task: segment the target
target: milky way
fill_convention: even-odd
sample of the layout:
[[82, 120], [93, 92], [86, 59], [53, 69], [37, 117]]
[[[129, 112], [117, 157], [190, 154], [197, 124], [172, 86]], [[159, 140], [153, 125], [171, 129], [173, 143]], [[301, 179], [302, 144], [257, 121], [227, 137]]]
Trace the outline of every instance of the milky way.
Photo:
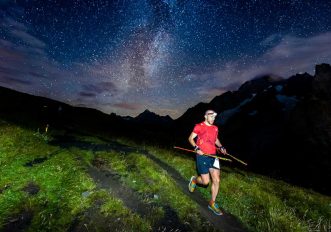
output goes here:
[[29, 93], [48, 97], [78, 106], [93, 107], [108, 113], [113, 112], [118, 114], [135, 116], [146, 109], [175, 118], [199, 102], [208, 102], [214, 97], [230, 90], [236, 90], [243, 82], [261, 75], [269, 74], [286, 78], [296, 73], [307, 72], [314, 74], [314, 65], [321, 63], [331, 63], [331, 1], [260, 1], [256, 0], [246, 1], [234, 0], [230, 1], [202, 0], [198, 1], [178, 0], [120, 0], [110, 1], [56, 0], [18, 1], [0, 0], [0, 85]]

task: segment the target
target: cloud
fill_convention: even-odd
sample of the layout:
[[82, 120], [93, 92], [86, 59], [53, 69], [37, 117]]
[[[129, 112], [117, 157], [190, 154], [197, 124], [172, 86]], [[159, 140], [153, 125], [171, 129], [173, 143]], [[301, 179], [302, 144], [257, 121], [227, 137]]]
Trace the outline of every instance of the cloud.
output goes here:
[[[110, 96], [115, 96], [117, 89], [115, 85], [111, 82], [101, 82], [97, 83], [92, 83], [84, 84], [83, 83], [82, 88], [84, 90], [79, 92], [79, 96], [85, 98], [94, 98], [101, 94], [108, 93], [105, 95]], [[81, 97], [80, 100], [82, 100]]]
[[[50, 82], [60, 71], [56, 66], [56, 64], [46, 56], [46, 52], [44, 51], [46, 47], [45, 43], [27, 32], [28, 28], [24, 24], [20, 23], [9, 17], [4, 17], [0, 27], [6, 34], [5, 39], [0, 39], [0, 57], [3, 57], [0, 60], [0, 71], [2, 75], [7, 75], [7, 80], [16, 80], [17, 83], [29, 83], [31, 88], [23, 89], [26, 92], [34, 92], [33, 88], [45, 88], [42, 86], [50, 86]], [[15, 82], [9, 82], [5, 83], [6, 87], [17, 88], [18, 90], [22, 90], [19, 86], [15, 86]]]
[[15, 37], [19, 39], [23, 42], [30, 46], [37, 48], [44, 48], [46, 46], [45, 43], [33, 36], [29, 34], [25, 31], [14, 29], [15, 30], [11, 30], [11, 34], [15, 36]]
[[19, 79], [12, 77], [10, 77], [5, 75], [1, 75], [0, 78], [0, 82], [11, 85], [17, 85], [17, 84], [21, 85], [25, 85], [25, 86], [33, 84], [31, 82]]
[[86, 91], [92, 92], [96, 94], [101, 94], [105, 92], [116, 92], [117, 90], [115, 85], [111, 82], [100, 82], [98, 83], [91, 83], [82, 85], [82, 88]]
[[[28, 47], [34, 48], [35, 49], [40, 48], [38, 49], [43, 49], [46, 45], [45, 43], [34, 36], [29, 34], [28, 31], [28, 27], [27, 27], [23, 24], [17, 21], [10, 17], [5, 17], [1, 20], [4, 21], [0, 24], [0, 28], [4, 29], [5, 33], [6, 33], [6, 37], [10, 39], [11, 43], [14, 43], [17, 48], [20, 44], [24, 44]], [[1, 40], [5, 42], [7, 41], [3, 40]], [[8, 43], [7, 46], [9, 45]]]
[[[21, 83], [25, 83], [36, 84], [46, 80], [48, 78], [46, 74], [50, 72], [42, 69], [40, 67], [46, 68], [50, 68], [50, 64], [42, 58], [42, 60], [35, 56], [30, 53], [26, 53], [26, 49], [24, 50], [17, 48], [8, 46], [10, 47], [0, 47], [0, 57], [3, 59], [0, 59], [0, 75], [5, 75], [13, 79], [20, 80]], [[5, 44], [0, 41], [0, 45]], [[14, 83], [8, 83], [9, 85]], [[10, 44], [9, 42], [6, 44]]]
[[323, 34], [308, 38], [300, 38], [289, 36], [284, 37], [281, 43], [269, 51], [264, 55], [265, 58], [274, 60], [277, 59], [294, 59], [294, 62], [299, 63], [303, 63], [309, 61], [314, 61], [318, 59], [331, 59], [331, 48], [330, 44], [331, 38], [331, 31]]
[[276, 44], [274, 43], [278, 43], [281, 38], [281, 35], [279, 34], [273, 34], [269, 36], [260, 43], [260, 45], [267, 47], [265, 46], [272, 46]]
[[140, 109], [141, 106], [139, 104], [135, 104], [123, 102], [119, 103], [116, 103], [111, 105], [117, 108], [121, 108], [127, 110], [135, 110]]
[[[329, 32], [306, 38], [301, 38], [289, 35], [283, 37], [278, 44], [268, 50], [255, 60], [249, 60], [246, 56], [242, 59], [228, 62], [220, 69], [216, 72], [197, 76], [201, 79], [209, 79], [203, 86], [198, 87], [200, 94], [205, 95], [209, 99], [215, 96], [215, 90], [219, 89], [221, 93], [225, 89], [234, 90], [239, 87], [242, 83], [253, 78], [264, 75], [273, 75], [287, 78], [297, 73], [307, 72], [312, 73], [316, 64], [323, 63], [331, 63], [331, 48], [330, 44], [331, 38], [331, 32]], [[264, 43], [274, 40], [276, 35], [272, 35], [263, 42]], [[209, 78], [205, 78], [207, 74]]]
[[88, 97], [89, 98], [96, 97], [96, 94], [95, 93], [83, 92], [79, 92], [79, 95], [82, 97]]

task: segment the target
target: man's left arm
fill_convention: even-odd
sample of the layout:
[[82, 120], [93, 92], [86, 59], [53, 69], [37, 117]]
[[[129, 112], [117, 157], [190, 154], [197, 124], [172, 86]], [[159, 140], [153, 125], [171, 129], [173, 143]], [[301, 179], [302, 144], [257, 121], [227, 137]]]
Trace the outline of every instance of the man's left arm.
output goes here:
[[222, 146], [222, 145], [219, 140], [218, 138], [217, 138], [215, 143], [218, 148], [221, 148]]

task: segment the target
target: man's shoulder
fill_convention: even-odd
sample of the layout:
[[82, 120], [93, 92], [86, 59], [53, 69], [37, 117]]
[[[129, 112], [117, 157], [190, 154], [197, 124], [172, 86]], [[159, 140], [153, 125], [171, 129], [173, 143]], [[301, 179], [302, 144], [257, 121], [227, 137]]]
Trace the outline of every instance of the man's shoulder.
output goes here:
[[203, 122], [195, 124], [194, 129], [194, 131], [201, 130], [203, 127], [204, 129], [204, 123]]
[[204, 122], [201, 122], [194, 125], [200, 127], [205, 125]]

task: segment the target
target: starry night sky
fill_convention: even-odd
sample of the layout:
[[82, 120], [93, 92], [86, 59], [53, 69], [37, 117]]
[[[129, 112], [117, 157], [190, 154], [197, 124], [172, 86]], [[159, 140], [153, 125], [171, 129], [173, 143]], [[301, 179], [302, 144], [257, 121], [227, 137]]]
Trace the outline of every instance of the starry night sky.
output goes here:
[[146, 109], [162, 115], [169, 115], [174, 118], [178, 117], [189, 108], [200, 102], [209, 102], [212, 98], [229, 90], [235, 90], [245, 81], [265, 74], [269, 74], [286, 78], [297, 73], [306, 72], [314, 75], [314, 65], [321, 63], [331, 63], [331, 1], [315, 0], [310, 1], [288, 0], [271, 1], [255, 0], [246, 1], [236, 0], [116, 0], [111, 1], [75, 0], [41, 0], [29, 1], [0, 0], [0, 85], [24, 92], [47, 97], [74, 105], [96, 108], [104, 112], [135, 116]]

